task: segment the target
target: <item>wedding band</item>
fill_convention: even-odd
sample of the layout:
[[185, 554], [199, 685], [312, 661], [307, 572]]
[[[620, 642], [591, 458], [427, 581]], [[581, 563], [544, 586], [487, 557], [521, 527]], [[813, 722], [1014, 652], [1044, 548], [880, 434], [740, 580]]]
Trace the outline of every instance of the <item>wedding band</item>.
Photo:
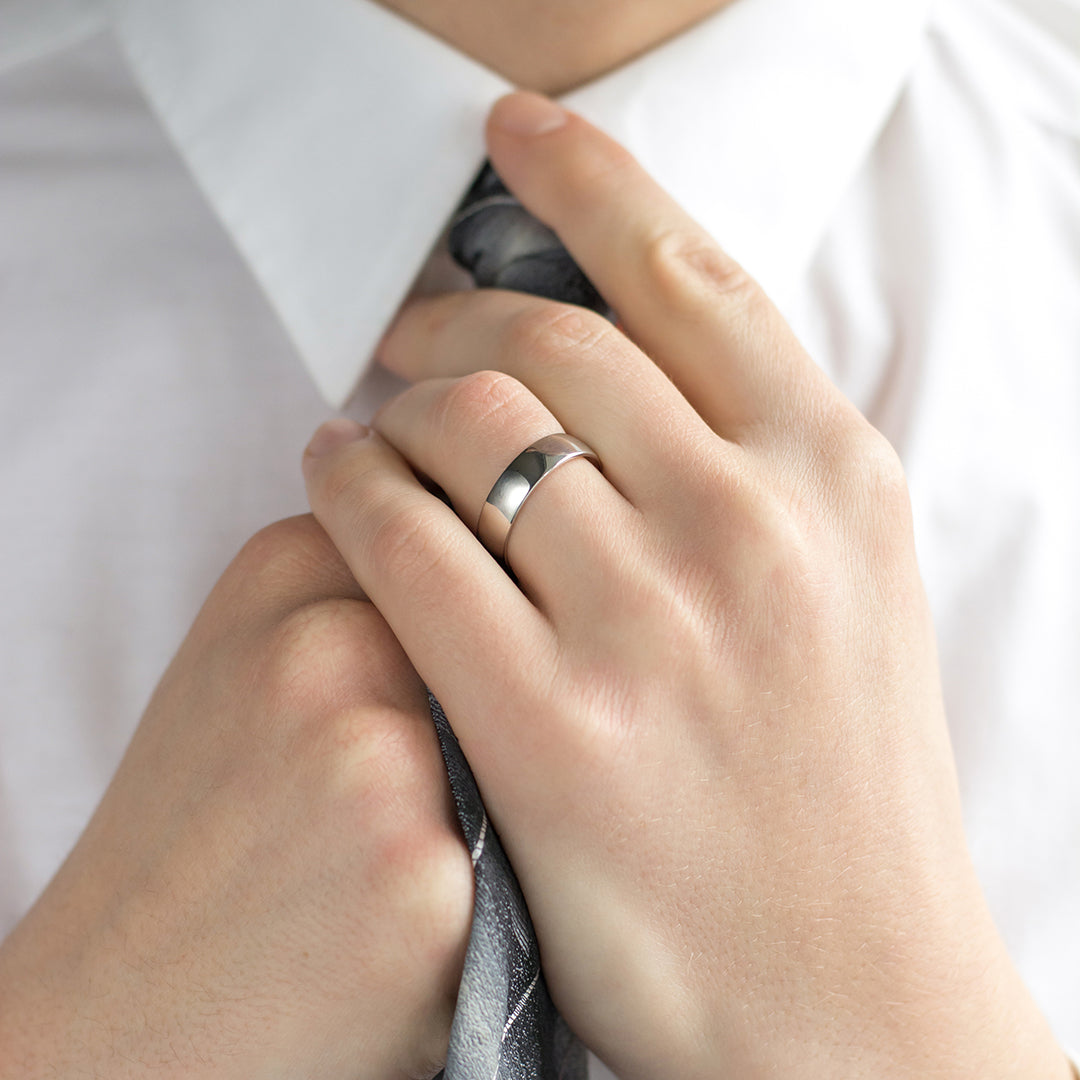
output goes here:
[[499, 560], [504, 560], [511, 527], [524, 502], [539, 483], [560, 465], [575, 458], [584, 457], [600, 468], [599, 458], [589, 446], [580, 440], [564, 433], [557, 433], [543, 438], [533, 443], [518, 455], [503, 472], [493, 486], [482, 508], [476, 531], [477, 535], [487, 550]]

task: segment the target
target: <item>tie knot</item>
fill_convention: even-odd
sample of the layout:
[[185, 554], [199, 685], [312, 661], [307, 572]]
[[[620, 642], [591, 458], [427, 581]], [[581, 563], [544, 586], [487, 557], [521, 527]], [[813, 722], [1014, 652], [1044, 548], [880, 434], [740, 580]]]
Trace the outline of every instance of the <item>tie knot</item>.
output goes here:
[[489, 163], [485, 164], [452, 219], [448, 240], [450, 252], [456, 261], [471, 273], [478, 287], [493, 287], [520, 291], [589, 308], [611, 318], [607, 304], [564, 247], [555, 233], [526, 210], [504, 185]]

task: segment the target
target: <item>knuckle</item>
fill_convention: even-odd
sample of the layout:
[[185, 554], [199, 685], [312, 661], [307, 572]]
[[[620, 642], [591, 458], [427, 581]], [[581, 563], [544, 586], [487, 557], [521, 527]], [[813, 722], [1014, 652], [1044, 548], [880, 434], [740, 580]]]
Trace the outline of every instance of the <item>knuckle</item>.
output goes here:
[[293, 570], [299, 557], [306, 553], [321, 553], [329, 541], [323, 529], [311, 515], [304, 515], [275, 522], [259, 530], [245, 543], [229, 568], [235, 573], [262, 578]]
[[856, 458], [864, 487], [874, 493], [882, 493], [907, 497], [907, 486], [905, 472], [898, 454], [885, 437], [876, 432], [873, 432], [862, 441], [861, 451]]
[[644, 262], [648, 277], [661, 301], [674, 311], [689, 314], [697, 312], [703, 304], [713, 304], [719, 299], [738, 304], [757, 304], [765, 298], [759, 286], [743, 267], [703, 233], [690, 227], [675, 227], [659, 231], [645, 242]]
[[412, 817], [386, 834], [379, 845], [379, 861], [389, 879], [400, 918], [407, 926], [409, 946], [425, 971], [443, 971], [448, 963], [450, 988], [455, 989], [471, 921], [474, 881], [470, 855], [459, 831], [436, 811], [432, 810], [418, 818]]
[[909, 522], [911, 513], [910, 498], [904, 468], [894, 448], [886, 438], [860, 417], [843, 441], [842, 459], [838, 470], [843, 494], [865, 510], [870, 520], [881, 525], [904, 524]]
[[789, 498], [770, 476], [748, 467], [733, 468], [731, 462], [719, 462], [704, 472], [699, 511], [695, 513], [694, 538], [697, 551], [680, 571], [681, 591], [688, 595], [699, 594], [705, 598], [706, 610], [738, 608], [778, 595], [799, 596], [812, 576], [808, 571], [813, 561], [815, 542], [799, 497]]
[[507, 413], [512, 417], [519, 415], [524, 408], [529, 393], [524, 386], [510, 375], [496, 371], [485, 370], [461, 377], [449, 386], [434, 406], [433, 425], [437, 431], [465, 427], [474, 431], [478, 425], [485, 428], [494, 418]]
[[811, 467], [816, 497], [806, 500], [807, 512], [817, 519], [822, 531], [832, 535], [848, 555], [857, 555], [860, 562], [901, 568], [909, 566], [914, 555], [913, 514], [909, 490], [902, 462], [890, 442], [846, 401], [840, 416], [832, 418], [819, 438], [814, 441], [814, 463]]
[[[398, 850], [402, 862], [408, 870], [414, 868], [422, 874], [424, 885], [419, 898], [420, 905], [419, 922], [430, 928], [432, 943], [439, 947], [444, 944], [456, 945], [460, 938], [455, 926], [467, 929], [473, 887], [473, 878], [471, 860], [462, 838], [440, 823], [427, 834], [400, 837]], [[456, 918], [444, 918], [446, 912], [456, 913]], [[409, 880], [417, 880], [416, 872], [409, 874]]]
[[[434, 733], [393, 708], [365, 708], [363, 718], [352, 727], [359, 727], [361, 734], [355, 741], [362, 747], [362, 797], [370, 808], [373, 801], [385, 807], [387, 820], [383, 827], [384, 832], [399, 819], [401, 809], [412, 805], [421, 806], [432, 786], [440, 782], [438, 752], [434, 745]], [[414, 804], [409, 804], [412, 799], [420, 800]]]
[[471, 891], [471, 862], [453, 817], [447, 776], [433, 727], [395, 709], [365, 709], [360, 754], [356, 763], [358, 778], [355, 794], [356, 811], [379, 846], [379, 861], [393, 877], [410, 881], [411, 901], [425, 907], [443, 902], [444, 897], [461, 896]]
[[276, 522], [258, 531], [243, 546], [222, 575], [207, 604], [214, 621], [233, 627], [247, 619], [264, 619], [303, 593], [309, 593], [317, 586], [347, 588], [352, 578], [325, 531], [312, 515], [303, 515]]
[[812, 563], [811, 546], [799, 512], [777, 494], [760, 494], [752, 513], [747, 516], [748, 524], [742, 538], [744, 551], [755, 570], [755, 577], [762, 588], [780, 594], [793, 594], [800, 591], [800, 585], [807, 580], [807, 567]]
[[264, 641], [257, 667], [253, 673], [253, 689], [265, 707], [262, 713], [266, 727], [279, 729], [293, 759], [330, 755], [351, 767], [350, 789], [361, 796], [375, 778], [373, 790], [392, 793], [420, 790], [419, 764], [425, 749], [416, 742], [429, 729], [425, 686], [386, 622], [370, 602], [337, 598], [315, 601], [280, 618]]
[[358, 684], [358, 675], [373, 664], [370, 629], [378, 614], [371, 605], [357, 600], [338, 598], [317, 601], [288, 612], [275, 624], [267, 639], [259, 674], [263, 692], [277, 709], [296, 715], [321, 716], [345, 707], [347, 692]]
[[532, 307], [520, 313], [511, 321], [505, 346], [510, 353], [521, 353], [538, 358], [548, 365], [562, 361], [579, 364], [583, 353], [606, 352], [615, 333], [614, 327], [603, 317], [593, 312], [570, 305], [553, 303]]

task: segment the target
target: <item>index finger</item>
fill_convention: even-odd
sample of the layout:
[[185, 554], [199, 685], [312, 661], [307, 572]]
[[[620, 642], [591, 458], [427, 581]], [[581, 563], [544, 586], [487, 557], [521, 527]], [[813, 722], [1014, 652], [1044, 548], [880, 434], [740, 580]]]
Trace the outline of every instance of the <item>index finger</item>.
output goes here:
[[574, 114], [535, 93], [515, 93], [500, 100], [492, 110], [486, 131], [493, 166], [528, 209], [551, 227], [618, 314], [627, 334], [668, 374], [694, 408], [717, 433], [737, 441], [760, 423], [783, 421], [785, 432], [806, 423], [824, 398], [840, 396], [800, 346], [786, 322], [756, 282], [646, 172], [626, 149]]

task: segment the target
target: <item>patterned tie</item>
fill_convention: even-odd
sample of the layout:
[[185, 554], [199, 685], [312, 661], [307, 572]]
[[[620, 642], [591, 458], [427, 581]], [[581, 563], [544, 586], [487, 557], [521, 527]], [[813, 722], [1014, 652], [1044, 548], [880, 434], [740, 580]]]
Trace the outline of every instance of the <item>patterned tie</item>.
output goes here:
[[[585, 1080], [588, 1071], [585, 1050], [553, 1007], [541, 972], [536, 937], [518, 882], [489, 820], [472, 773], [440, 704], [429, 692], [430, 706], [449, 776], [459, 820], [471, 852], [475, 879], [474, 914], [443, 1078], [447, 1080]], [[609, 308], [551, 230], [532, 217], [507, 190], [489, 164], [485, 165], [464, 199], [452, 223], [449, 238], [451, 255], [472, 274], [478, 286], [512, 289], [581, 305], [611, 317]]]
[[592, 283], [574, 261], [553, 231], [533, 217], [507, 189], [489, 164], [485, 164], [461, 204], [451, 224], [448, 240], [450, 251], [456, 261], [471, 273], [477, 286], [510, 289], [586, 307], [612, 318], [611, 311]]

